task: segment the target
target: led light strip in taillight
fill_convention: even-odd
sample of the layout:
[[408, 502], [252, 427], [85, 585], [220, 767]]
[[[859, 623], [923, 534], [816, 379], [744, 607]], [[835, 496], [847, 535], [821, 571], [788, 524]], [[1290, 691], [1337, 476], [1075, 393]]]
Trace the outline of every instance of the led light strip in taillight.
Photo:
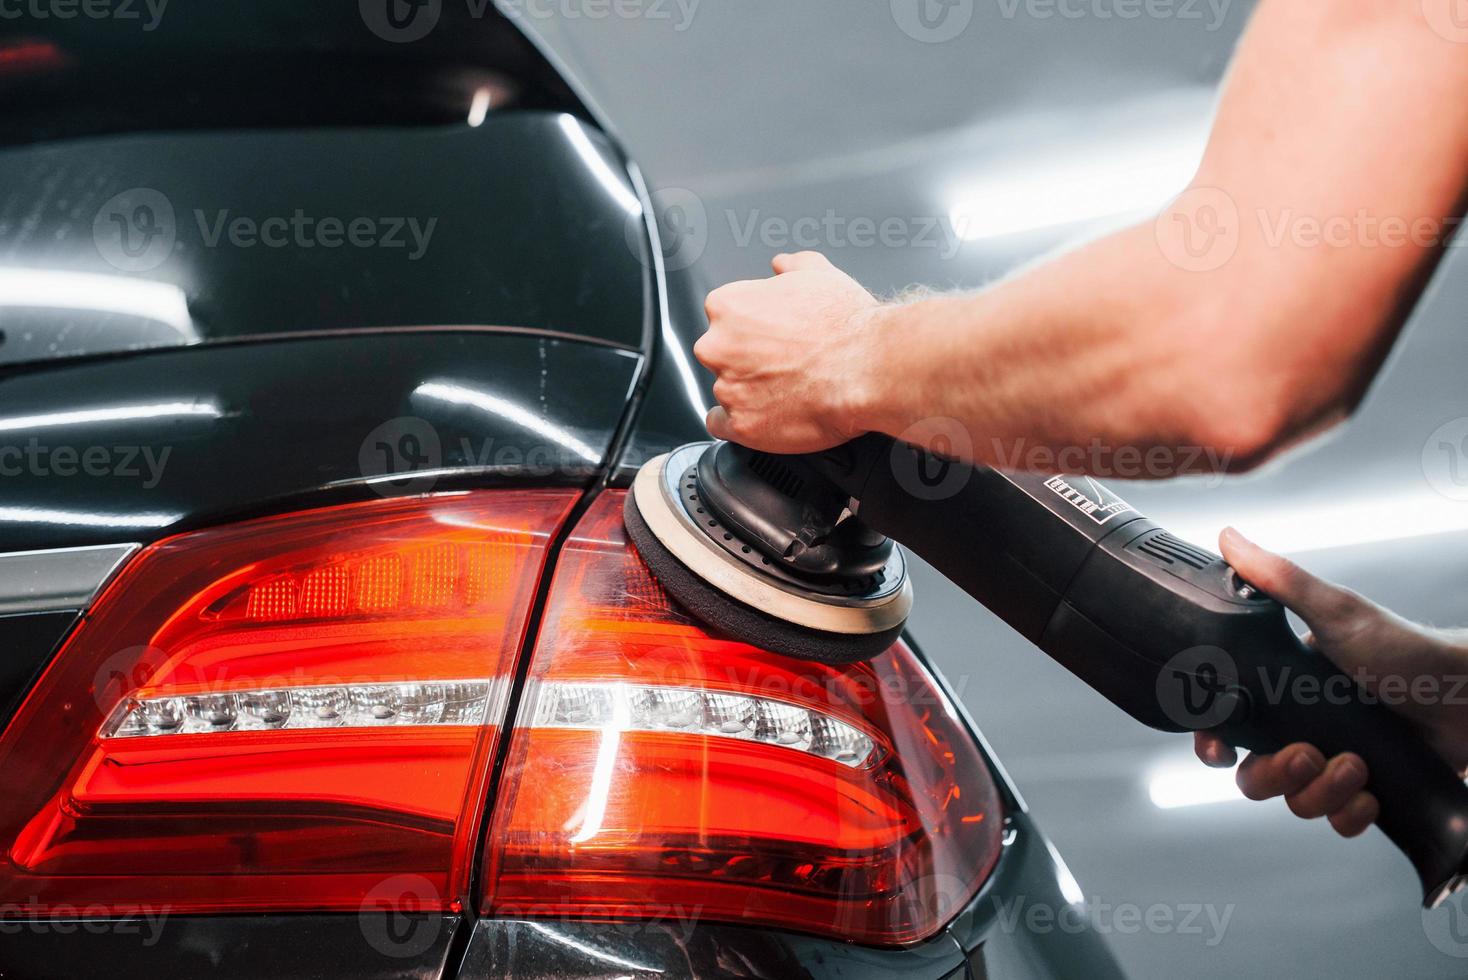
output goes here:
[[531, 724], [533, 728], [681, 734], [748, 741], [800, 751], [860, 770], [880, 760], [878, 743], [855, 727], [815, 710], [774, 699], [691, 688], [615, 683], [555, 683], [541, 684]]
[[490, 709], [503, 693], [503, 685], [495, 680], [470, 680], [279, 688], [124, 700], [98, 734], [103, 738], [153, 737], [186, 734], [312, 729], [379, 728], [398, 726], [479, 726], [498, 714]]

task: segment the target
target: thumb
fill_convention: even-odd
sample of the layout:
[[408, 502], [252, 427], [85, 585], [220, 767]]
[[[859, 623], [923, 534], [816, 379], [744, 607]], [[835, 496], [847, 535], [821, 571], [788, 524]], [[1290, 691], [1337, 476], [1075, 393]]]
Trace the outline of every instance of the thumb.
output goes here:
[[1230, 526], [1221, 533], [1219, 541], [1223, 555], [1239, 576], [1299, 615], [1318, 638], [1327, 641], [1353, 621], [1366, 602], [1356, 593], [1312, 575], [1293, 562], [1259, 547]]
[[823, 254], [813, 251], [805, 251], [797, 253], [783, 253], [775, 257], [772, 262], [772, 267], [778, 276], [789, 272], [834, 269], [833, 265]]
[[723, 406], [716, 406], [708, 412], [706, 419], [706, 428], [712, 437], [719, 440], [732, 441], [733, 437], [728, 411]]

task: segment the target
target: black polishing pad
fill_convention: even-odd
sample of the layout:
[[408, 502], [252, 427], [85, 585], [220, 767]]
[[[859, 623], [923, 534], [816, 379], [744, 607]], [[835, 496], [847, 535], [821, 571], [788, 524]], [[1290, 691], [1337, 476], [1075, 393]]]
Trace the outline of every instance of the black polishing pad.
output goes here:
[[903, 623], [882, 632], [863, 634], [834, 633], [790, 623], [739, 602], [708, 584], [683, 565], [655, 536], [639, 511], [634, 494], [628, 493], [624, 507], [624, 523], [629, 537], [653, 575], [672, 597], [697, 619], [722, 634], [763, 649], [800, 659], [835, 665], [869, 660], [889, 648], [901, 634]]

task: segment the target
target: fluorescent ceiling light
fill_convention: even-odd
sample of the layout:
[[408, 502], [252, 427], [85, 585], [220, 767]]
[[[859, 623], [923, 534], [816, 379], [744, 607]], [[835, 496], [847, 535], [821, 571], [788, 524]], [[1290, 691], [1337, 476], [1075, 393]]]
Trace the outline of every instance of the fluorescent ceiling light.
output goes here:
[[1105, 142], [1054, 144], [1024, 152], [1024, 161], [980, 175], [954, 196], [949, 216], [955, 231], [966, 242], [1094, 221], [1109, 217], [1157, 210], [1184, 189], [1196, 171], [1206, 142], [1206, 128], [1195, 126], [1108, 135]]
[[1284, 507], [1228, 508], [1212, 511], [1182, 511], [1173, 519], [1156, 511], [1151, 516], [1178, 536], [1216, 551], [1219, 532], [1230, 524], [1275, 552], [1300, 553], [1468, 531], [1468, 504], [1431, 493], [1408, 493], [1389, 495], [1358, 494], [1327, 503], [1313, 502]]
[[27, 507], [0, 507], [0, 522], [7, 521], [26, 523], [39, 523], [114, 528], [158, 528], [167, 526], [179, 520], [183, 514], [150, 513], [114, 514]]
[[[535, 414], [518, 404], [502, 397], [456, 384], [430, 382], [419, 385], [413, 394], [476, 408], [502, 418], [555, 443], [579, 456], [589, 463], [599, 464], [603, 455], [563, 428]], [[395, 474], [394, 479], [405, 478]]]
[[1148, 776], [1147, 787], [1151, 802], [1161, 810], [1247, 800], [1237, 788], [1234, 769], [1214, 769], [1194, 761], [1169, 763], [1157, 767]]
[[20, 416], [0, 417], [0, 432], [13, 431], [29, 431], [37, 429], [69, 425], [129, 421], [169, 417], [190, 417], [221, 418], [223, 413], [216, 404], [205, 402], [170, 402], [164, 403], [123, 406], [113, 406]]
[[0, 268], [0, 307], [19, 307], [85, 310], [132, 316], [168, 326], [187, 341], [196, 342], [199, 338], [190, 315], [185, 294], [178, 286], [169, 283], [123, 276], [28, 268]]
[[602, 154], [592, 143], [579, 120], [568, 114], [562, 114], [559, 118], [560, 125], [572, 145], [587, 167], [618, 204], [631, 215], [642, 215], [642, 206], [637, 197], [627, 185], [611, 168]]
[[485, 120], [491, 106], [492, 98], [491, 90], [487, 87], [481, 87], [474, 92], [468, 113], [467, 122], [470, 127], [479, 127]]

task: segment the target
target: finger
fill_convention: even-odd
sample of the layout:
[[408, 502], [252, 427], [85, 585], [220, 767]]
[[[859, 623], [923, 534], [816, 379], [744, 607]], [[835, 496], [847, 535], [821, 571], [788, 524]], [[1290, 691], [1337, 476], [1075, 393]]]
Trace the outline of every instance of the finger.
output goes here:
[[1199, 759], [1206, 765], [1213, 768], [1231, 768], [1237, 761], [1237, 753], [1235, 749], [1219, 738], [1208, 732], [1195, 732], [1195, 751]]
[[706, 427], [713, 438], [724, 440], [732, 440], [732, 427], [728, 413], [724, 407], [717, 406], [710, 410], [706, 417]]
[[1314, 819], [1340, 810], [1358, 793], [1364, 791], [1367, 780], [1367, 768], [1359, 756], [1348, 753], [1333, 758], [1326, 767], [1324, 773], [1299, 791], [1286, 795], [1286, 801], [1293, 814], [1306, 819]]
[[1221, 532], [1219, 542], [1223, 555], [1240, 577], [1297, 613], [1316, 635], [1325, 636], [1352, 620], [1365, 604], [1365, 600], [1355, 593], [1310, 574], [1291, 561], [1261, 548], [1230, 527]]
[[1325, 759], [1318, 749], [1303, 743], [1295, 743], [1271, 755], [1251, 754], [1239, 767], [1236, 777], [1238, 787], [1248, 799], [1259, 801], [1300, 791], [1325, 770]]
[[772, 267], [777, 275], [782, 275], [789, 272], [828, 269], [835, 268], [823, 254], [813, 251], [804, 251], [797, 253], [783, 253], [775, 257], [772, 262]]
[[1359, 792], [1342, 807], [1329, 815], [1329, 821], [1334, 829], [1343, 837], [1350, 838], [1358, 836], [1375, 823], [1379, 813], [1379, 802], [1370, 792]]

